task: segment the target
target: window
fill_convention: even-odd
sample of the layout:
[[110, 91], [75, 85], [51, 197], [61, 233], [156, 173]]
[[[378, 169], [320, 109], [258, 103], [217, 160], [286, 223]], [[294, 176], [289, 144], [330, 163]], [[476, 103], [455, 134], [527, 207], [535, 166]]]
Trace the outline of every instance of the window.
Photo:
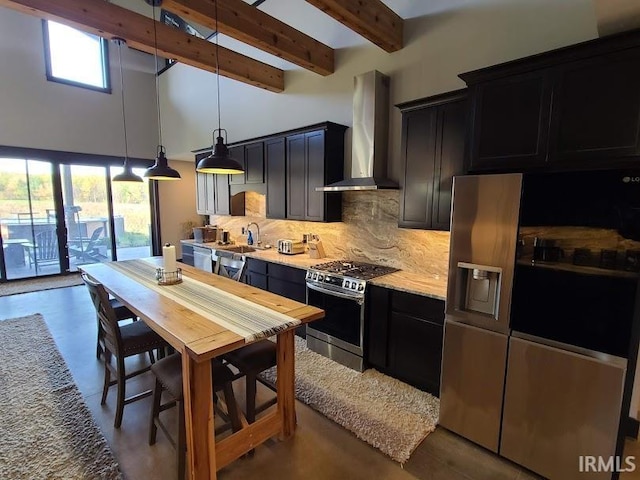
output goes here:
[[45, 46], [45, 55], [48, 80], [102, 91], [110, 92], [107, 53], [107, 43], [105, 39], [52, 21], [43, 20], [43, 26]]

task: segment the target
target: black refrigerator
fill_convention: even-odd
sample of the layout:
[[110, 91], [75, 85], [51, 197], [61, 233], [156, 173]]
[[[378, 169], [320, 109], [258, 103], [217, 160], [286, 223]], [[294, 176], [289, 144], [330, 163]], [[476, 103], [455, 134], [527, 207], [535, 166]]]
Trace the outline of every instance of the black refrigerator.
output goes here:
[[607, 170], [578, 172], [474, 175], [454, 177], [449, 273], [442, 371], [440, 425], [549, 479], [617, 479], [617, 470], [628, 467], [620, 457], [624, 444], [624, 426], [629, 414], [638, 347], [638, 283], [640, 267], [640, 171]]

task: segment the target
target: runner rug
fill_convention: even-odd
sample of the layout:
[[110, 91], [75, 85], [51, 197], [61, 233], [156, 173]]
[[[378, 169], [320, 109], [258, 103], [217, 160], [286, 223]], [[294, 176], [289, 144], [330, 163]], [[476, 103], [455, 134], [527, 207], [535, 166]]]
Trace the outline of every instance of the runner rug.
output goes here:
[[74, 274], [70, 275], [38, 278], [24, 280], [11, 281], [4, 283], [0, 283], [0, 296], [5, 296], [23, 293], [74, 286], [83, 284], [80, 274]]
[[122, 480], [123, 476], [105, 439], [92, 417], [41, 315], [36, 315], [0, 321], [0, 418], [0, 478], [16, 480], [95, 480]]
[[[361, 372], [354, 371], [308, 349], [304, 340], [296, 335], [295, 340], [295, 380], [296, 398], [352, 432], [359, 438], [373, 446], [401, 464], [405, 463], [415, 449], [427, 435], [435, 430], [439, 415], [439, 399], [431, 395], [372, 369]], [[275, 385], [276, 373], [275, 367], [263, 373], [263, 379]]]

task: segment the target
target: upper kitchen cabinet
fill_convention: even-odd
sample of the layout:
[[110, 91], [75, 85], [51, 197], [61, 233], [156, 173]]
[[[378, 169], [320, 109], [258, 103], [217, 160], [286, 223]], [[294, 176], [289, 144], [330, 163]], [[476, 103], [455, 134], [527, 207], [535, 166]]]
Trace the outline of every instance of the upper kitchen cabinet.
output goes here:
[[266, 217], [274, 219], [286, 219], [286, 146], [284, 137], [279, 137], [264, 142], [264, 150], [266, 177]]
[[264, 142], [258, 141], [259, 142], [229, 146], [230, 155], [239, 162], [243, 166], [245, 171], [241, 174], [229, 175], [229, 182], [231, 185], [238, 184], [263, 184], [265, 180], [264, 173]]
[[[229, 175], [222, 175], [208, 174], [196, 172], [196, 209], [198, 214], [203, 215], [244, 215], [245, 209], [245, 202], [244, 193], [237, 194], [232, 197], [230, 194], [229, 179]], [[209, 155], [211, 151], [206, 151], [195, 155], [195, 166], [199, 160]]]
[[508, 171], [585, 169], [636, 166], [640, 152], [640, 76], [640, 31], [633, 31], [587, 42], [460, 75], [468, 85], [471, 111], [469, 134], [469, 171]]
[[[327, 222], [341, 220], [342, 197], [340, 192], [332, 192], [328, 193], [316, 191], [316, 187], [321, 187], [342, 179], [344, 167], [344, 133], [347, 127], [329, 122], [309, 128], [310, 130], [286, 136], [286, 169], [285, 173], [286, 187], [286, 219]], [[268, 174], [270, 180], [272, 175]]]
[[555, 70], [554, 94], [551, 116], [551, 133], [549, 155], [549, 162], [589, 164], [617, 163], [617, 160], [639, 155], [640, 106], [640, 48], [635, 48], [565, 64]]
[[471, 170], [490, 169], [502, 169], [514, 165], [521, 167], [544, 165], [546, 159], [551, 93], [549, 71], [526, 73], [479, 84], [470, 87], [472, 118], [469, 143], [470, 147]]
[[402, 155], [404, 162], [404, 171], [401, 183], [400, 214], [399, 227], [441, 230], [450, 230], [451, 193], [453, 176], [464, 173], [465, 138], [468, 113], [466, 91], [461, 90], [450, 93], [398, 105], [402, 113]]

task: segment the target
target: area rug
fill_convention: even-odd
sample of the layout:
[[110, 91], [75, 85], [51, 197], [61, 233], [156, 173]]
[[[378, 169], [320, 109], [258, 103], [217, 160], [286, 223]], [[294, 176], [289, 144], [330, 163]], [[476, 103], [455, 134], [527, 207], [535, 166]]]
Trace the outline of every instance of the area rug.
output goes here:
[[[439, 415], [439, 399], [431, 395], [372, 369], [360, 373], [336, 363], [308, 349], [304, 340], [295, 336], [295, 370], [296, 398], [352, 432], [359, 438], [378, 449], [396, 461], [402, 464], [408, 460], [415, 449], [427, 435], [435, 430]], [[275, 384], [276, 373], [275, 367], [263, 373], [265, 381]]]
[[103, 435], [94, 421], [76, 386], [64, 360], [60, 354], [41, 314], [0, 321], [0, 478], [16, 480], [92, 480], [96, 479], [109, 480], [123, 479], [122, 474]]
[[80, 273], [69, 275], [13, 281], [0, 284], [0, 296], [4, 296], [58, 288], [81, 285], [84, 284], [83, 283]]

